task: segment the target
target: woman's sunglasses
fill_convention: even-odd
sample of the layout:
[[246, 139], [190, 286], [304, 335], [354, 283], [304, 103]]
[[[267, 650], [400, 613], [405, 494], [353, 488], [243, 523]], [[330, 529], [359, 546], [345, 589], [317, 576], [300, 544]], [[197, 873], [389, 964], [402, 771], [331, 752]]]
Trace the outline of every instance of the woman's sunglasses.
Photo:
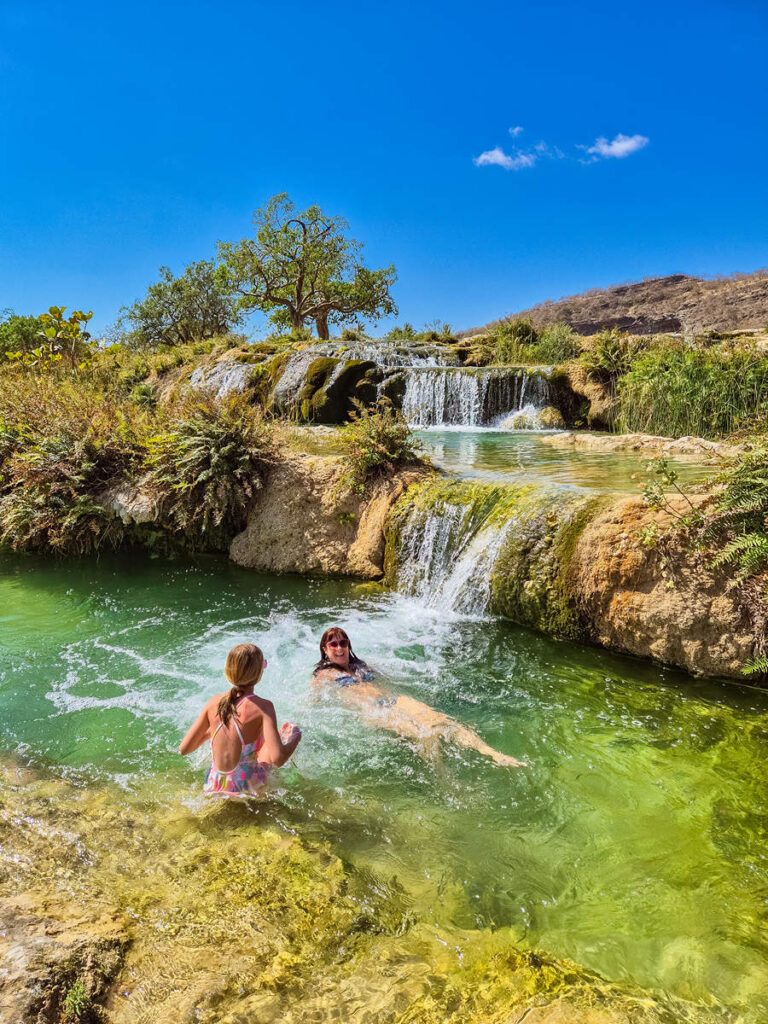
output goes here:
[[326, 645], [327, 647], [336, 648], [345, 648], [349, 646], [349, 642], [344, 639], [339, 639], [337, 640], [329, 640]]

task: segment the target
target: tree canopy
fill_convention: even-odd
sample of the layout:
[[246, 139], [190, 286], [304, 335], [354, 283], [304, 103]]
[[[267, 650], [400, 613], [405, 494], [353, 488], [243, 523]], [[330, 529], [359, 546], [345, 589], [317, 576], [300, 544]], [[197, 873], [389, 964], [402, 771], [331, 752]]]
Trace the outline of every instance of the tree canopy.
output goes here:
[[16, 314], [9, 310], [5, 310], [2, 314], [3, 318], [0, 322], [0, 353], [21, 351], [22, 352], [30, 352], [41, 344], [40, 332], [41, 328], [40, 321], [35, 316], [25, 316]]
[[285, 192], [274, 196], [253, 215], [254, 237], [242, 239], [239, 243], [219, 243], [220, 275], [224, 287], [237, 295], [237, 308], [242, 311], [262, 310], [277, 324], [299, 329], [313, 322], [321, 339], [329, 338], [329, 325], [356, 322], [361, 319], [374, 320], [398, 312], [389, 290], [397, 278], [394, 265], [371, 271], [361, 260], [362, 244], [346, 236], [349, 226], [343, 218], [327, 216], [316, 204], [298, 212]]
[[154, 347], [161, 344], [172, 346], [210, 338], [227, 332], [242, 319], [235, 307], [234, 298], [212, 261], [202, 260], [189, 265], [181, 276], [175, 278], [168, 267], [160, 267], [160, 280], [149, 287], [145, 298], [121, 310], [121, 324], [130, 328], [130, 340], [139, 347]]

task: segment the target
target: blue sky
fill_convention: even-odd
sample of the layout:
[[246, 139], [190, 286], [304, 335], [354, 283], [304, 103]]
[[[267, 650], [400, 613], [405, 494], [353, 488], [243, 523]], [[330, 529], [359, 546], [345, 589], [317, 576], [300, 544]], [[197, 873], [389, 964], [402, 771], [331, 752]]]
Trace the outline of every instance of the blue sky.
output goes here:
[[0, 0], [0, 306], [37, 314], [53, 303], [93, 309], [97, 329], [114, 320], [120, 306], [141, 296], [163, 263], [180, 272], [189, 261], [214, 255], [216, 239], [239, 239], [248, 233], [251, 211], [279, 190], [347, 218], [371, 265], [396, 264], [399, 317], [419, 325], [439, 317], [458, 327], [471, 326], [533, 303], [590, 287], [674, 272], [710, 274], [752, 270], [768, 264], [768, 119], [766, 112], [768, 5], [761, 0], [623, 3], [507, 2], [274, 3], [250, 2], [61, 3]]

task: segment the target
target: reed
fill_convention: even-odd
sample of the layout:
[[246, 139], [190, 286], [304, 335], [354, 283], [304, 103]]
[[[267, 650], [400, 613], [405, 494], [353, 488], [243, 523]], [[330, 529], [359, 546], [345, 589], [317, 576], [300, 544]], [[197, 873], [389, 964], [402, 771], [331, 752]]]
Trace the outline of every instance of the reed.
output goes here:
[[718, 349], [708, 351], [668, 345], [639, 354], [617, 382], [618, 405], [616, 428], [621, 432], [640, 432], [677, 437], [692, 435], [708, 438], [722, 437], [744, 429], [765, 429], [768, 410], [768, 360], [751, 347], [730, 350]]

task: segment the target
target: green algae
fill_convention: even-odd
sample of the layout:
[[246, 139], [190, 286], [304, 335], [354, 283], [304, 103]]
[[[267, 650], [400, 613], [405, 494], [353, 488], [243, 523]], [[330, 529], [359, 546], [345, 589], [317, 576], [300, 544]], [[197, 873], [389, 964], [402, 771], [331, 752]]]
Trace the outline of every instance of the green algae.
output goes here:
[[190, 1019], [205, 1024], [231, 1024], [253, 1020], [302, 1024], [323, 1019], [364, 1020], [374, 1024], [455, 1024], [469, 1020], [491, 1024], [555, 1003], [580, 1021], [582, 1011], [599, 1006], [604, 1024], [669, 1024], [680, 1020], [716, 1021], [715, 1015], [678, 1001], [655, 1000], [611, 984], [576, 964], [520, 948], [512, 929], [485, 930], [438, 927], [419, 922], [412, 899], [399, 882], [353, 871], [325, 844], [310, 845], [276, 828], [256, 807], [222, 802], [191, 810], [170, 790], [131, 797], [103, 786], [80, 790], [68, 783], [4, 765], [0, 771], [4, 803], [0, 811], [2, 895], [25, 894], [30, 922], [77, 917], [79, 929], [107, 916], [120, 927], [129, 952], [101, 1018], [111, 1024], [162, 1024]]
[[404, 568], [403, 536], [409, 522], [418, 520], [424, 530], [430, 517], [443, 517], [452, 509], [461, 509], [461, 530], [447, 543], [455, 548], [454, 557], [470, 537], [483, 529], [503, 532], [503, 540], [490, 568], [490, 600], [488, 610], [518, 623], [558, 637], [573, 639], [587, 638], [587, 630], [581, 619], [571, 571], [572, 558], [579, 538], [585, 527], [611, 500], [606, 496], [588, 496], [581, 491], [536, 484], [499, 484], [432, 478], [410, 487], [394, 506], [386, 527], [385, 578], [389, 586], [401, 585]]
[[492, 578], [492, 610], [522, 625], [537, 629], [559, 638], [586, 639], [590, 631], [580, 617], [579, 605], [572, 579], [571, 562], [578, 540], [586, 526], [606, 505], [609, 499], [602, 496], [588, 497], [576, 496], [546, 488], [531, 489], [518, 499], [510, 519], [514, 525], [495, 562]]

